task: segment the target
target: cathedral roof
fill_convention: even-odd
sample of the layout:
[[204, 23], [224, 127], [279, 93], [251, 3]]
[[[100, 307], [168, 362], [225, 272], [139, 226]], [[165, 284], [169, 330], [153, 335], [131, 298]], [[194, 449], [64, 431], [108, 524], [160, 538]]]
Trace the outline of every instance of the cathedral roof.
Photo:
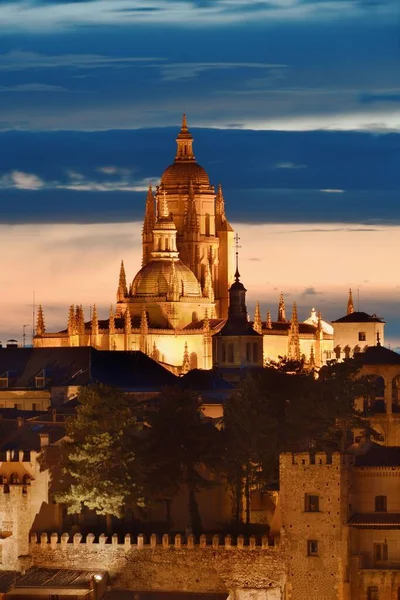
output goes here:
[[203, 185], [209, 187], [210, 185], [209, 177], [205, 169], [195, 162], [180, 162], [176, 161], [165, 169], [161, 178], [161, 186], [166, 188], [173, 187], [185, 187], [189, 188], [191, 182], [195, 187], [198, 185]]
[[171, 277], [174, 263], [176, 277], [179, 285], [180, 295], [199, 298], [202, 298], [202, 293], [200, 285], [194, 273], [179, 259], [177, 260], [155, 260], [151, 261], [140, 270], [136, 275], [132, 284], [132, 291], [133, 297], [163, 296], [168, 294]]

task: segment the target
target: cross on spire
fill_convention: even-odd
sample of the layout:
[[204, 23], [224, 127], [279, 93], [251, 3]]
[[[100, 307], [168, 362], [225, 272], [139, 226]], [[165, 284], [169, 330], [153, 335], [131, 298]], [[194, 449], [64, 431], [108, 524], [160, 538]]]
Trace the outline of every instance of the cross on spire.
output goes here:
[[239, 258], [239, 250], [241, 247], [239, 244], [240, 237], [239, 237], [238, 233], [236, 233], [234, 238], [235, 242], [235, 247], [236, 265], [235, 280], [238, 281], [240, 277], [239, 268], [238, 270]]

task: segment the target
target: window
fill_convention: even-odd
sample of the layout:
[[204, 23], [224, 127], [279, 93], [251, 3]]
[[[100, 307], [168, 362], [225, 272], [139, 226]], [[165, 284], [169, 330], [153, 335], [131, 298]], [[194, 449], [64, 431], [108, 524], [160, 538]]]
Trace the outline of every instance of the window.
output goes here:
[[367, 590], [367, 600], [379, 600], [379, 596], [378, 587], [376, 586], [369, 586]]
[[319, 496], [317, 495], [306, 494], [305, 497], [305, 511], [308, 512], [319, 512]]
[[366, 333], [364, 332], [359, 332], [358, 336], [358, 340], [361, 341], [366, 341]]
[[384, 562], [388, 560], [388, 545], [385, 543], [376, 543], [378, 544], [374, 544], [374, 558], [376, 562]]
[[376, 496], [375, 499], [375, 512], [386, 512], [387, 510], [387, 497], [385, 496]]
[[318, 541], [314, 540], [308, 540], [307, 543], [307, 555], [310, 556], [318, 556]]
[[0, 377], [0, 388], [7, 388], [8, 386], [8, 372], [4, 372]]
[[38, 388], [44, 388], [45, 386], [45, 372], [46, 371], [42, 370], [35, 376], [35, 387]]

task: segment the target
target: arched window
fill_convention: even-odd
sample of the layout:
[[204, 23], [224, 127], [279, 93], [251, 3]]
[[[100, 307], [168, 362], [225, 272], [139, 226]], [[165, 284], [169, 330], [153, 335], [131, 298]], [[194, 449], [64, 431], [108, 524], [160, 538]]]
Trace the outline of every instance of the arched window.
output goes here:
[[229, 363], [233, 363], [234, 361], [234, 347], [233, 343], [229, 343], [228, 346], [228, 361]]
[[386, 512], [387, 510], [387, 496], [380, 495], [375, 497], [375, 512]]
[[258, 362], [259, 358], [258, 353], [259, 355], [258, 348], [258, 344], [257, 342], [253, 342], [253, 362], [256, 363]]
[[376, 586], [369, 586], [367, 590], [367, 600], [379, 600], [379, 594], [378, 587]]
[[251, 346], [250, 342], [247, 342], [246, 345], [246, 362], [251, 362]]

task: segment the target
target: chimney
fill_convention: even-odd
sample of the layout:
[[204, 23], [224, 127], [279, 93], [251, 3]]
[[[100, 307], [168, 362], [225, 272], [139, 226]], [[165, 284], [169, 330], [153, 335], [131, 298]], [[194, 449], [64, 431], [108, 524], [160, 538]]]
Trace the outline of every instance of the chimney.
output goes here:
[[49, 446], [49, 434], [45, 433], [41, 434], [39, 434], [40, 438], [40, 446], [41, 448]]

